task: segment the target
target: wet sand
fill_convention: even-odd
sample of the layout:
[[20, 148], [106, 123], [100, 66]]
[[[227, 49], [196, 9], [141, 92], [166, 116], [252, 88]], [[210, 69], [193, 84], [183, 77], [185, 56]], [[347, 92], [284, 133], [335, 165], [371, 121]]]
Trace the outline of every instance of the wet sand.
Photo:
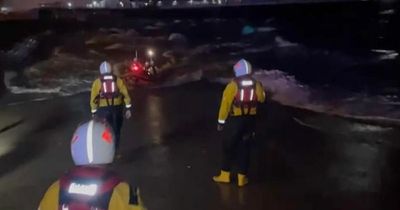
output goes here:
[[[253, 143], [249, 186], [239, 190], [234, 184], [222, 185], [213, 183], [211, 177], [217, 173], [219, 168], [222, 135], [214, 130], [222, 86], [201, 81], [183, 86], [159, 89], [137, 89], [132, 92], [134, 104], [133, 118], [124, 124], [120, 153], [122, 157], [116, 160], [113, 166], [124, 178], [141, 187], [144, 200], [149, 209], [333, 209], [399, 209], [398, 193], [400, 172], [396, 164], [400, 157], [399, 129], [392, 127], [382, 127], [357, 123], [342, 119], [283, 106], [270, 101], [263, 105], [258, 126], [257, 138]], [[48, 186], [67, 169], [72, 166], [69, 150], [69, 140], [77, 124], [89, 118], [88, 93], [75, 96], [4, 106], [5, 99], [2, 100], [1, 116], [9, 116], [10, 122], [21, 119], [20, 123], [1, 133], [0, 168], [0, 209], [35, 209], [42, 195]]]

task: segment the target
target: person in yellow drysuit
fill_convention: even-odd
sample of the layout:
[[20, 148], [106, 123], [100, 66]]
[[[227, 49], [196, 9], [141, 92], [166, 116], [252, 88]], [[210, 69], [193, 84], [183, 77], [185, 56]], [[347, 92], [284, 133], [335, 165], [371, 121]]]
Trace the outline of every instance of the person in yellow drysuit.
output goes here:
[[76, 166], [67, 172], [58, 180], [50, 186], [41, 201], [38, 210], [89, 210], [93, 209], [104, 210], [146, 210], [141, 199], [138, 188], [132, 187], [121, 179], [116, 173], [107, 168], [107, 164], [112, 163], [115, 151], [115, 138], [113, 132], [107, 122], [103, 120], [95, 119], [80, 125], [76, 130], [71, 141], [71, 152], [73, 160]]
[[249, 164], [250, 148], [250, 141], [253, 137], [255, 129], [255, 117], [257, 113], [257, 104], [265, 102], [265, 92], [262, 84], [254, 79], [251, 75], [252, 69], [250, 63], [242, 58], [241, 60], [234, 65], [235, 78], [227, 85], [224, 91], [220, 107], [217, 127], [218, 131], [222, 131], [226, 127], [228, 138], [224, 139], [223, 144], [223, 157], [221, 171], [219, 175], [213, 177], [213, 181], [221, 183], [230, 183], [230, 174], [232, 162], [237, 159], [239, 168], [238, 175], [238, 186], [240, 187], [245, 186], [248, 182], [247, 173]]
[[106, 119], [110, 125], [111, 125], [116, 136], [116, 147], [118, 148], [120, 140], [120, 133], [122, 126], [124, 108], [125, 110], [125, 116], [128, 120], [131, 116], [131, 100], [127, 88], [122, 79], [119, 78], [112, 73], [112, 69], [110, 64], [105, 61], [100, 66], [100, 77], [94, 81], [92, 86], [90, 103], [91, 109], [92, 114], [97, 117]]

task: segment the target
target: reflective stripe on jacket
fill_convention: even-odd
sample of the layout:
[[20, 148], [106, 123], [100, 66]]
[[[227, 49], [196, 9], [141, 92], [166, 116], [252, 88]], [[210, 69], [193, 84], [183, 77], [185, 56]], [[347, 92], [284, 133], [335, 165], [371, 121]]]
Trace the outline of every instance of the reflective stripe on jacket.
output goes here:
[[91, 91], [91, 95], [90, 104], [92, 113], [95, 113], [99, 107], [104, 107], [108, 106], [112, 104], [116, 106], [122, 105], [124, 104], [126, 108], [130, 108], [131, 106], [131, 99], [128, 92], [127, 88], [122, 79], [118, 78], [117, 79], [117, 86], [119, 90], [120, 93], [118, 97], [114, 98], [114, 99], [113, 103], [111, 99], [108, 100], [100, 97], [101, 83], [100, 79], [98, 77], [93, 83]]
[[[124, 182], [120, 182], [113, 190], [111, 196], [108, 207], [108, 210], [144, 210], [146, 209], [143, 204], [138, 188], [131, 188], [128, 184]], [[38, 210], [55, 210], [59, 208], [60, 181], [56, 181], [50, 186], [41, 201]]]
[[[243, 115], [241, 107], [238, 107], [232, 104], [238, 91], [238, 86], [234, 80], [232, 80], [226, 87], [223, 93], [223, 94], [219, 111], [218, 122], [221, 123], [225, 123], [226, 119], [230, 116], [239, 116]], [[257, 97], [257, 101], [262, 104], [265, 100], [265, 92], [263, 87], [261, 83], [257, 81], [256, 82], [256, 88], [255, 93]], [[257, 107], [254, 107], [249, 110], [245, 111], [250, 115], [256, 115], [257, 113]]]

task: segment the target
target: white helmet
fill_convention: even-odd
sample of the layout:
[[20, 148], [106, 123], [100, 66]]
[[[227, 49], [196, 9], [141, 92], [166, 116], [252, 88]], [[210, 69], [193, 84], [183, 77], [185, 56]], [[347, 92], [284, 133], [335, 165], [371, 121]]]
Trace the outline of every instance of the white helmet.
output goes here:
[[110, 74], [112, 72], [112, 68], [109, 62], [105, 61], [101, 63], [100, 68], [100, 74]]
[[111, 163], [113, 160], [115, 152], [115, 136], [110, 126], [104, 121], [94, 119], [79, 126], [76, 130], [72, 138], [71, 143], [71, 152], [73, 160], [76, 165], [85, 165], [106, 164]]
[[252, 67], [250, 63], [246, 60], [244, 59], [240, 59], [234, 66], [234, 72], [236, 77], [238, 77], [251, 74], [252, 72]]

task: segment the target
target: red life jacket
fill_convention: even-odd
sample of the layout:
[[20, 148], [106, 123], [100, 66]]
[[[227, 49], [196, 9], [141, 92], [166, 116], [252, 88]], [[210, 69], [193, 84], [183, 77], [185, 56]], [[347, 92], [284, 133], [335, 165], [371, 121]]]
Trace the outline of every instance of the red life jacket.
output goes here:
[[106, 75], [101, 75], [100, 80], [101, 82], [100, 97], [108, 100], [109, 99], [113, 99], [119, 96], [120, 94], [117, 83], [117, 78], [115, 75], [109, 74], [104, 74]]
[[242, 114], [243, 115], [250, 114], [250, 109], [255, 108], [257, 107], [257, 103], [258, 101], [256, 91], [256, 80], [249, 76], [247, 76], [243, 77], [235, 78], [234, 80], [238, 88], [237, 92], [234, 99], [233, 104], [235, 106], [241, 108]]
[[103, 168], [88, 167], [78, 166], [66, 173], [60, 180], [59, 205], [59, 210], [90, 210], [94, 209], [99, 210], [107, 210], [110, 202], [114, 187], [118, 185], [122, 180], [113, 172]]

